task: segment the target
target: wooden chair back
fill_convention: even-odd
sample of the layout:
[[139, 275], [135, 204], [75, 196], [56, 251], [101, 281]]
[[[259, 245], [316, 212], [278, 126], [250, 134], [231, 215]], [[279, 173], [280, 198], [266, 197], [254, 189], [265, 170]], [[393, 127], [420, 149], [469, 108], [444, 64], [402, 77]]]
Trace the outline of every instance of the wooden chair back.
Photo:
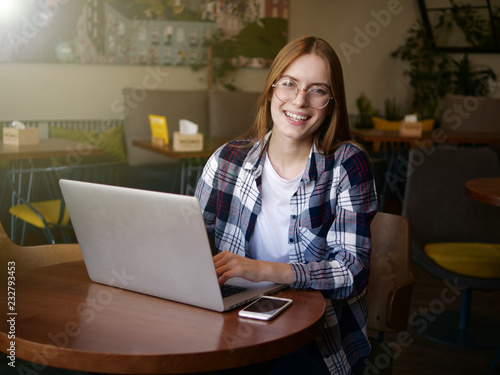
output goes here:
[[379, 332], [404, 331], [407, 327], [413, 287], [413, 276], [411, 268], [411, 228], [409, 220], [404, 217], [382, 212], [378, 212], [372, 221], [371, 225], [372, 247], [370, 276], [367, 291], [368, 315], [368, 328]]
[[78, 260], [83, 260], [82, 255], [78, 244], [54, 244], [34, 246], [20, 246], [10, 240], [0, 222], [0, 266], [7, 267], [7, 263], [14, 260], [17, 273], [54, 264]]

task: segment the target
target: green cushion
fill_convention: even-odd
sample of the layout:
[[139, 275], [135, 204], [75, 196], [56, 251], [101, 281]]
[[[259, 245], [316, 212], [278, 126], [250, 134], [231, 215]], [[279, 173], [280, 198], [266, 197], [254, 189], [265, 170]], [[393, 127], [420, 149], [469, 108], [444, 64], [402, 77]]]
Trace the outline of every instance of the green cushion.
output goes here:
[[500, 278], [500, 244], [478, 243], [432, 243], [425, 246], [424, 250], [427, 255], [443, 268], [462, 275], [480, 278]]
[[[82, 162], [85, 163], [112, 162], [127, 162], [127, 158], [124, 143], [123, 134], [123, 130], [121, 126], [116, 126], [104, 131], [93, 131], [73, 129], [69, 129], [54, 127], [50, 127], [50, 138], [63, 138], [96, 146], [101, 147], [106, 151], [103, 155], [82, 156]], [[68, 164], [66, 160], [62, 159], [57, 159], [58, 162], [64, 164]], [[72, 161], [75, 157], [74, 155], [71, 157]]]

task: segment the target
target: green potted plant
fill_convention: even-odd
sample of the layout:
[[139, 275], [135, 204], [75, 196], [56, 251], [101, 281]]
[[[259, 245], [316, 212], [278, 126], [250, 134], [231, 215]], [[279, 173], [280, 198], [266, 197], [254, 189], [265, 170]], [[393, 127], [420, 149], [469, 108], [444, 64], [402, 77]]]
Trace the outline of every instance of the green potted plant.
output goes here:
[[[413, 90], [412, 106], [411, 111], [417, 114], [421, 120], [435, 118], [441, 100], [447, 93], [475, 96], [490, 96], [489, 80], [496, 80], [496, 73], [489, 67], [484, 65], [472, 64], [467, 53], [458, 61], [451, 58], [444, 52], [438, 50], [435, 46], [431, 35], [420, 20], [410, 27], [407, 38], [403, 44], [391, 53], [392, 57], [399, 58], [409, 64], [404, 71], [404, 75], [409, 77], [409, 82]], [[465, 33], [467, 24], [461, 25]]]
[[[210, 39], [205, 41], [208, 50], [207, 63], [207, 87], [210, 88], [219, 86], [230, 91], [234, 91], [238, 90], [234, 82], [234, 77], [230, 74], [237, 70], [237, 68], [232, 61], [236, 56], [236, 46], [234, 41], [228, 38], [221, 29], [218, 29], [212, 34]], [[198, 71], [202, 68], [202, 64], [198, 65], [194, 64], [191, 67], [193, 71]]]
[[490, 95], [489, 80], [495, 81], [497, 76], [491, 68], [482, 64], [471, 64], [467, 52], [460, 61], [452, 61], [455, 67], [453, 72], [452, 81], [454, 88], [453, 93], [460, 95], [471, 96], [486, 97]]
[[395, 131], [399, 130], [400, 122], [402, 118], [400, 104], [399, 106], [395, 98], [390, 99], [388, 97], [384, 102], [384, 117], [379, 117], [376, 110], [371, 120], [373, 124], [374, 129], [383, 130]]
[[453, 65], [452, 61], [447, 54], [439, 51], [435, 48], [432, 40], [420, 19], [417, 23], [411, 26], [408, 32], [408, 36], [404, 44], [391, 53], [392, 57], [399, 58], [409, 64], [404, 71], [404, 75], [409, 77], [409, 82], [413, 90], [412, 106], [411, 111], [415, 113], [422, 119], [435, 118], [440, 100], [448, 93], [451, 92], [452, 85], [453, 69]]
[[385, 119], [391, 121], [397, 121], [401, 120], [402, 116], [402, 112], [401, 107], [398, 103], [396, 98], [387, 98], [384, 102], [384, 107]]
[[372, 121], [372, 117], [377, 115], [377, 111], [373, 109], [371, 101], [364, 93], [361, 93], [357, 99], [356, 104], [358, 111], [359, 115], [359, 119], [357, 125], [358, 128], [369, 128], [373, 127]]

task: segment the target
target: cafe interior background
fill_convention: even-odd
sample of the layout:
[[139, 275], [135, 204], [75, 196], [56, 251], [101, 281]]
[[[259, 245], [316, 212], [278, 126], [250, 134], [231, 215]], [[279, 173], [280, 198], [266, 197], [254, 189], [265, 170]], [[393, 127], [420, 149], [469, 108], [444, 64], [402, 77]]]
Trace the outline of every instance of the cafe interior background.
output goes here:
[[[480, 77], [489, 97], [500, 98], [500, 89], [496, 75], [500, 74], [500, 1], [472, 0], [465, 3], [477, 6], [466, 17], [487, 18], [486, 31], [493, 24], [498, 34], [487, 36], [485, 44], [480, 44], [480, 37], [465, 38], [455, 24], [446, 26], [446, 16], [444, 26], [435, 28], [440, 19], [432, 7], [451, 7], [459, 3], [452, 0], [355, 0], [350, 2], [337, 0], [287, 0], [194, 1], [185, 0], [155, 1], [69, 0], [11, 1], [25, 7], [21, 16], [10, 14], [7, 6], [10, 1], [0, 1], [0, 55], [0, 122], [6, 124], [15, 120], [30, 122], [48, 122], [54, 120], [99, 120], [105, 123], [123, 119], [127, 105], [135, 105], [124, 101], [123, 88], [136, 88], [137, 95], [153, 90], [197, 91], [202, 90], [235, 90], [245, 92], [258, 92], [262, 89], [271, 57], [286, 41], [305, 34], [323, 37], [334, 47], [342, 64], [346, 86], [347, 105], [352, 127], [372, 127], [372, 123], [363, 121], [373, 115], [384, 117], [390, 108], [397, 109], [398, 120], [413, 110], [415, 87], [407, 75], [411, 63], [402, 58], [402, 48], [409, 46], [410, 29], [433, 27], [435, 45], [440, 47], [430, 59], [436, 61], [444, 55], [456, 62], [469, 63], [473, 70], [485, 70], [487, 74]], [[229, 27], [224, 15], [237, 19], [240, 32], [245, 23], [252, 23], [255, 40], [245, 34], [239, 56], [230, 56], [231, 67], [217, 70], [217, 55], [207, 69], [208, 47], [197, 39], [200, 51], [177, 51], [169, 55], [134, 54], [122, 59], [112, 56], [107, 58], [95, 46], [84, 49], [77, 41], [88, 18], [85, 12], [106, 3], [115, 11], [129, 12], [133, 9], [140, 9], [140, 17], [128, 14], [128, 19], [139, 19], [136, 32], [140, 33], [145, 18], [156, 19], [159, 5], [162, 11], [168, 10], [177, 21], [192, 22], [191, 18], [182, 19], [183, 15], [196, 13], [202, 20], [205, 35], [217, 35], [217, 28]], [[411, 363], [401, 367], [403, 373], [423, 373], [416, 370], [430, 349], [456, 362], [452, 373], [470, 373], [468, 369], [482, 367], [481, 373], [488, 373], [495, 350], [477, 351], [455, 349], [417, 338], [413, 345], [403, 349], [399, 363]], [[485, 295], [486, 314], [499, 311], [498, 291]], [[433, 355], [429, 365], [442, 374], [448, 364]], [[439, 292], [443, 285], [430, 282], [421, 273], [430, 299], [434, 298], [432, 286]], [[426, 117], [438, 117], [442, 98], [446, 92], [436, 92], [438, 103]], [[268, 24], [255, 15], [258, 8], [266, 9], [265, 17], [275, 19]], [[263, 38], [265, 43], [257, 48], [251, 43]], [[44, 42], [40, 35], [50, 35], [50, 44]], [[216, 47], [225, 45], [220, 39], [213, 44], [216, 53]], [[186, 33], [181, 37], [187, 41], [192, 35]], [[73, 24], [68, 24], [68, 16], [72, 16]], [[434, 373], [427, 366], [425, 374]], [[472, 360], [465, 365], [459, 361]], [[19, 22], [13, 26], [12, 19]]]
[[[357, 114], [356, 100], [362, 93], [372, 102], [372, 106], [382, 112], [385, 100], [395, 98], [400, 105], [409, 110], [412, 93], [412, 88], [403, 73], [407, 65], [402, 59], [391, 57], [391, 53], [404, 44], [410, 27], [423, 17], [416, 0], [381, 0], [348, 2], [327, 0], [314, 0], [310, 1], [290, 0], [288, 4], [288, 40], [307, 34], [316, 35], [325, 39], [334, 47], [340, 58], [344, 71], [348, 109], [350, 114]], [[5, 89], [0, 91], [0, 101], [1, 105], [0, 120], [89, 119], [115, 119], [124, 115], [117, 110], [116, 100], [121, 100], [123, 87], [141, 86], [147, 71], [143, 65], [115, 64], [43, 63], [32, 62], [28, 63], [3, 61], [0, 56], [0, 81]], [[192, 90], [207, 88], [205, 69], [194, 71], [190, 66], [158, 66], [157, 70], [162, 73], [157, 82], [157, 89]], [[235, 85], [243, 91], [260, 91], [266, 75], [266, 69], [242, 68], [233, 72]], [[473, 64], [484, 64], [500, 75], [500, 59], [498, 53], [470, 53], [469, 57]], [[27, 27], [27, 36], [21, 41], [27, 44], [36, 43], [36, 31]], [[0, 44], [4, 50], [10, 43], [5, 31], [0, 28]], [[67, 1], [55, 1], [54, 12], [62, 12]], [[52, 27], [40, 23], [39, 30]], [[463, 53], [451, 55], [459, 60]], [[495, 90], [494, 96], [500, 97], [500, 90]], [[31, 20], [28, 12], [26, 19]]]

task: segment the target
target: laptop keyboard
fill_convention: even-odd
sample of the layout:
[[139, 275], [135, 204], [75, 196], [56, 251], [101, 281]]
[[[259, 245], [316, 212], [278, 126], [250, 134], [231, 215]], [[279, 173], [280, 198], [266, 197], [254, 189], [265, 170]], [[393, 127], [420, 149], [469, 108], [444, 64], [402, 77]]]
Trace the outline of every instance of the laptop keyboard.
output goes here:
[[225, 298], [227, 297], [246, 290], [248, 288], [232, 285], [225, 284], [221, 286], [221, 289], [222, 297]]

